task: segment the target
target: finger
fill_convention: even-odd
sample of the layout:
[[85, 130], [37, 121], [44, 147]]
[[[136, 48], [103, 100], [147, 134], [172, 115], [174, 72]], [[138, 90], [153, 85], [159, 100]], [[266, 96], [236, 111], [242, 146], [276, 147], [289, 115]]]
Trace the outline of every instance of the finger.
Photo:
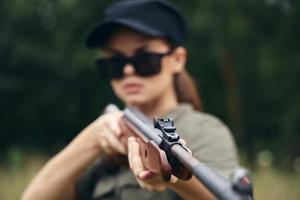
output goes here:
[[156, 177], [156, 174], [150, 171], [146, 170], [145, 170], [141, 172], [140, 171], [138, 178], [140, 178], [142, 180], [147, 180], [152, 179]]
[[181, 138], [180, 137], [179, 142], [185, 145], [187, 144], [186, 140], [185, 140]]
[[148, 183], [143, 181], [138, 178], [136, 178], [137, 181], [141, 188], [142, 188], [146, 189], [150, 191], [154, 191], [150, 183], [149, 185]]
[[158, 191], [164, 191], [166, 188], [167, 187], [163, 184], [161, 184], [157, 183], [159, 184], [154, 184], [142, 182], [140, 185], [141, 187], [153, 192]]
[[118, 138], [117, 138], [115, 134], [110, 131], [110, 132], [104, 135], [104, 136], [107, 140], [107, 141], [111, 147], [117, 151], [118, 152], [124, 154], [126, 154], [126, 152], [124, 144], [122, 144]]
[[100, 141], [99, 141], [102, 148], [105, 153], [112, 153], [113, 152], [109, 144], [105, 138], [101, 138]]
[[171, 178], [169, 182], [172, 183], [176, 183], [178, 180], [178, 178], [172, 175], [171, 174]]
[[165, 183], [165, 182], [160, 175], [157, 174], [153, 172], [146, 170], [144, 171], [143, 171], [139, 174], [138, 178], [143, 181], [149, 183], [156, 184], [154, 185], [159, 185], [159, 183]]
[[157, 192], [161, 192], [165, 190], [166, 188], [166, 186], [162, 184], [158, 184], [154, 186], [150, 185], [151, 189], [151, 191]]
[[[139, 174], [138, 178], [139, 178], [144, 181], [151, 182], [161, 181], [164, 182], [160, 176], [153, 172], [146, 170], [144, 171], [143, 171]], [[178, 180], [178, 178], [172, 175], [171, 176], [171, 177], [169, 181], [171, 183], [176, 183]]]
[[128, 147], [132, 145], [130, 144], [134, 142], [131, 140], [135, 140], [131, 138], [133, 137], [129, 137], [127, 141], [128, 155], [128, 160], [130, 169], [132, 169], [132, 162], [131, 164], [132, 156], [132, 152], [131, 148]]
[[147, 188], [147, 184], [138, 178], [136, 178], [137, 181], [141, 188], [145, 188], [146, 189]]
[[[122, 135], [127, 135], [128, 137], [133, 135], [130, 131], [129, 129], [123, 120], [121, 120], [123, 119], [119, 120], [119, 126], [122, 132]], [[127, 140], [126, 141], [127, 143]]]
[[128, 140], [128, 158], [130, 167], [134, 174], [134, 175], [138, 177], [139, 173], [140, 173], [145, 170], [144, 169], [144, 168], [139, 151], [139, 144], [134, 137], [129, 137]]
[[118, 113], [114, 113], [109, 116], [107, 120], [107, 124], [108, 128], [114, 132], [117, 136], [120, 136], [122, 132], [121, 127], [120, 129], [119, 121], [121, 118], [123, 114], [122, 112], [116, 112]]

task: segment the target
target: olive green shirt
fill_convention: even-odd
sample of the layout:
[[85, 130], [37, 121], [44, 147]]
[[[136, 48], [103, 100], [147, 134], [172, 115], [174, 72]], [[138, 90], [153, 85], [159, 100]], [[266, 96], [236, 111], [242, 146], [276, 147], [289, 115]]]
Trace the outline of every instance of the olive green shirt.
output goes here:
[[[192, 150], [193, 154], [197, 159], [206, 164], [227, 178], [233, 169], [238, 167], [237, 155], [235, 145], [231, 134], [228, 128], [219, 120], [214, 116], [201, 112], [194, 111], [190, 104], [181, 104], [176, 108], [165, 116], [173, 118], [177, 129], [177, 133], [187, 142], [187, 146]], [[98, 161], [86, 171], [82, 175], [79, 179], [76, 186], [76, 192], [77, 198], [86, 200], [89, 199], [106, 200], [121, 199], [119, 200], [144, 199], [148, 200], [157, 199], [182, 199], [169, 189], [162, 192], [151, 192], [145, 189], [140, 188], [130, 170], [124, 166], [117, 167], [113, 166], [105, 166], [101, 165], [101, 161]]]

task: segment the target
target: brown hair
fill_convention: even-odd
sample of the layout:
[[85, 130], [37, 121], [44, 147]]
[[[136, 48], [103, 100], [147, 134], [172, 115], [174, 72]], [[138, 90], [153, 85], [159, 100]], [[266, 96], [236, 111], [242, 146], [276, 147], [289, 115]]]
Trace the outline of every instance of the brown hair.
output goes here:
[[177, 98], [178, 102], [181, 103], [189, 103], [193, 106], [194, 110], [201, 110], [202, 107], [200, 98], [195, 82], [186, 70], [183, 70], [183, 71], [175, 75], [174, 80], [174, 85]]

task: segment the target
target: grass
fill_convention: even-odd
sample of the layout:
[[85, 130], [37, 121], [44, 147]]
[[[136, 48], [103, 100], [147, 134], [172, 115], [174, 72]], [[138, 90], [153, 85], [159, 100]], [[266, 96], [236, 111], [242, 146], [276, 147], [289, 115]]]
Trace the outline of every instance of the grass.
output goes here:
[[261, 169], [255, 172], [254, 173], [254, 193], [255, 199], [260, 200], [300, 200], [300, 174], [290, 173], [285, 173], [269, 168], [264, 168], [266, 169]]
[[0, 162], [0, 199], [3, 200], [16, 200], [20, 199], [22, 192], [33, 177], [45, 163], [46, 162], [46, 158], [45, 156], [41, 156], [35, 155], [35, 156], [27, 158], [28, 159], [22, 159], [22, 164], [21, 164], [19, 159], [17, 163], [15, 159], [14, 162], [13, 162], [2, 164]]
[[[280, 171], [269, 168], [265, 168], [253, 172], [254, 181], [255, 181], [254, 189], [255, 199], [258, 200], [300, 200], [300, 174], [284, 173]], [[14, 158], [13, 161], [5, 165], [0, 163], [0, 200], [16, 200], [20, 198], [22, 192], [33, 177], [47, 160], [47, 157], [35, 155], [28, 158]]]

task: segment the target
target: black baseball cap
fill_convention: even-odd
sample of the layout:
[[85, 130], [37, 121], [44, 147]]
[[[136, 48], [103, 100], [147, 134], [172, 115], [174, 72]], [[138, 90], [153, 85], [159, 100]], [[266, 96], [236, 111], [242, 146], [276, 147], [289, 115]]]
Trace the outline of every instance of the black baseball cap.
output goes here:
[[158, 37], [164, 37], [171, 41], [175, 45], [182, 45], [185, 37], [186, 27], [184, 18], [178, 8], [165, 0], [122, 0], [112, 5], [105, 10], [103, 20], [97, 25], [91, 29], [86, 38], [86, 45], [90, 48], [100, 47], [105, 45], [112, 33], [122, 26], [128, 27], [149, 36]]

